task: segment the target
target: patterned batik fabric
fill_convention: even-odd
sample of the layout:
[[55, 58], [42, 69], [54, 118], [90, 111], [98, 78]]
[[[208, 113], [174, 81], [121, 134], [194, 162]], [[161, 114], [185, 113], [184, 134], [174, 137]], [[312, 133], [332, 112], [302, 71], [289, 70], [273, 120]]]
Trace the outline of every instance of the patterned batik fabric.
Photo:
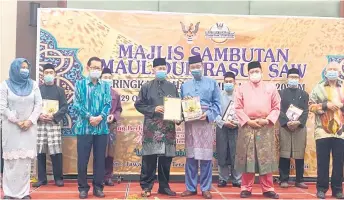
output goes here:
[[143, 131], [143, 139], [142, 143], [143, 149], [143, 155], [154, 155], [152, 154], [164, 155], [168, 157], [174, 157], [176, 149], [176, 137], [175, 126], [174, 122], [164, 121], [161, 119], [157, 119], [145, 118], [144, 126]]
[[187, 158], [193, 158], [197, 160], [212, 160], [213, 158], [214, 133], [214, 123], [209, 123], [206, 121], [193, 121], [191, 122], [186, 122], [185, 125], [185, 143]]
[[50, 153], [50, 155], [61, 153], [62, 153], [61, 145], [62, 141], [61, 134], [61, 127], [59, 124], [49, 123], [38, 123], [37, 144], [37, 152], [40, 153]]
[[274, 128], [271, 126], [269, 126], [258, 129], [254, 129], [245, 125], [244, 127], [240, 128], [237, 141], [235, 163], [235, 168], [238, 172], [245, 173], [258, 173], [262, 175], [274, 172], [278, 170], [278, 161], [277, 161], [275, 145]]

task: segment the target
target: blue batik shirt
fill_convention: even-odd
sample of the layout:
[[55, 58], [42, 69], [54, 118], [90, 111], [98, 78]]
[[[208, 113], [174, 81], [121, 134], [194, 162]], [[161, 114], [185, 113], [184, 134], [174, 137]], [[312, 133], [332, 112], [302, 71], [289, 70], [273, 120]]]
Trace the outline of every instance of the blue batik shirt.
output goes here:
[[[111, 93], [110, 85], [100, 80], [95, 84], [93, 84], [90, 78], [86, 78], [77, 82], [75, 87], [73, 108], [76, 110], [78, 117], [74, 130], [77, 135], [101, 135], [108, 134], [109, 130], [107, 122], [107, 117], [109, 114], [111, 107]], [[103, 119], [98, 126], [92, 126], [89, 121], [90, 117], [96, 117], [100, 115], [104, 118]]]

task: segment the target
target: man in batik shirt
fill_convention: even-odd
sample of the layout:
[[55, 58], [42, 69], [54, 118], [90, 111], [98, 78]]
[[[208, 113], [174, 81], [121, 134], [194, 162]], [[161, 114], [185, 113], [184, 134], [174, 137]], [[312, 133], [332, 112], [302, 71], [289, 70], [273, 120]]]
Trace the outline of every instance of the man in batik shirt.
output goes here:
[[144, 115], [143, 141], [142, 142], [142, 162], [140, 180], [140, 184], [143, 191], [141, 195], [145, 197], [151, 196], [151, 192], [155, 180], [157, 163], [158, 161], [158, 176], [159, 186], [158, 193], [170, 196], [176, 196], [175, 192], [171, 190], [169, 186], [170, 170], [172, 159], [175, 155], [176, 151], [176, 138], [175, 123], [170, 121], [163, 121], [164, 106], [164, 97], [178, 97], [178, 92], [176, 86], [172, 83], [166, 80], [167, 74], [166, 60], [163, 58], [158, 58], [153, 60], [153, 71], [155, 75], [155, 79], [143, 85], [139, 93], [137, 101], [135, 103], [135, 108]]
[[315, 86], [310, 95], [310, 111], [315, 113], [315, 137], [316, 143], [317, 165], [317, 197], [321, 199], [325, 199], [325, 195], [329, 188], [329, 172], [330, 154], [332, 151], [332, 171], [331, 182], [332, 196], [338, 199], [343, 199], [342, 189], [344, 143], [343, 124], [343, 110], [344, 112], [343, 104], [344, 100], [343, 87], [339, 80], [339, 75], [341, 71], [340, 65], [335, 62], [331, 62], [326, 66], [325, 73], [325, 80]]
[[[218, 187], [225, 187], [228, 181], [232, 181], [233, 187], [241, 187], [241, 173], [237, 172], [234, 167], [235, 159], [236, 144], [238, 133], [238, 122], [237, 118], [235, 114], [234, 104], [233, 93], [235, 86], [235, 74], [232, 72], [226, 72], [224, 75], [224, 91], [221, 92], [221, 105], [222, 115], [218, 115], [216, 119], [216, 125], [217, 123], [216, 132], [216, 148], [218, 164], [219, 178]], [[229, 116], [227, 119], [223, 119], [224, 115], [227, 115], [227, 112]]]
[[212, 198], [211, 190], [212, 178], [212, 170], [213, 148], [214, 137], [213, 136], [214, 125], [213, 123], [217, 116], [221, 114], [221, 109], [220, 90], [216, 81], [216, 80], [203, 76], [204, 70], [201, 55], [197, 55], [195, 56], [189, 57], [189, 66], [193, 79], [185, 82], [181, 87], [181, 97], [184, 99], [195, 97], [199, 97], [203, 113], [199, 120], [193, 121], [185, 122], [185, 144], [187, 156], [185, 170], [186, 191], [182, 192], [182, 197], [197, 195], [198, 173], [198, 167], [200, 162], [200, 184], [203, 198], [208, 199]]
[[273, 179], [272, 173], [278, 170], [278, 162], [276, 156], [274, 132], [274, 125], [277, 121], [280, 113], [280, 97], [275, 85], [273, 84], [264, 83], [262, 79], [262, 71], [260, 63], [255, 61], [248, 64], [248, 69], [249, 81], [243, 84], [236, 89], [235, 96], [235, 106], [236, 112], [240, 126], [237, 143], [238, 143], [237, 147], [235, 163], [235, 169], [242, 173], [241, 198], [249, 198], [252, 194], [252, 188], [254, 181], [255, 173], [259, 173], [259, 179], [263, 194], [266, 198], [278, 199], [279, 195], [274, 192]]

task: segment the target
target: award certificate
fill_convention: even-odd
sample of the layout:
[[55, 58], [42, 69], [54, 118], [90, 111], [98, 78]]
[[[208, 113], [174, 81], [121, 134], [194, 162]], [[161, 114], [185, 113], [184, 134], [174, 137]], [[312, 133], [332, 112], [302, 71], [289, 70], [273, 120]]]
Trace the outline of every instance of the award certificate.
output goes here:
[[59, 109], [59, 102], [56, 100], [47, 100], [43, 99], [43, 109], [42, 114], [50, 114], [52, 115], [56, 113]]
[[192, 121], [197, 120], [203, 115], [200, 102], [200, 98], [198, 97], [193, 97], [193, 98], [182, 100], [182, 104], [184, 119], [186, 121]]
[[164, 112], [163, 119], [167, 121], [181, 121], [182, 116], [182, 112], [181, 99], [179, 98], [164, 97]]

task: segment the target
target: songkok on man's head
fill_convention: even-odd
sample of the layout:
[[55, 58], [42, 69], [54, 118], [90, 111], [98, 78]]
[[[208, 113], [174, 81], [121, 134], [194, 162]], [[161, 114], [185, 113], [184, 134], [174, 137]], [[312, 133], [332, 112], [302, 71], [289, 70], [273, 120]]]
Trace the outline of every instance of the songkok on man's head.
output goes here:
[[43, 71], [49, 69], [55, 70], [55, 66], [53, 64], [47, 63], [49, 64], [45, 64], [43, 67]]
[[189, 57], [189, 66], [190, 64], [201, 63], [202, 61], [202, 59], [200, 55], [197, 55]]
[[294, 74], [299, 75], [299, 70], [295, 68], [292, 68], [288, 70], [287, 76], [291, 75], [289, 74]]
[[224, 74], [224, 78], [229, 78], [227, 77], [235, 79], [235, 74], [232, 72], [227, 72]]
[[166, 64], [166, 59], [164, 58], [155, 58], [153, 61], [153, 67], [161, 66], [165, 66]]
[[102, 73], [103, 74], [112, 74], [111, 69], [109, 68], [103, 68]]
[[250, 71], [252, 69], [256, 68], [260, 68], [261, 70], [261, 67], [260, 62], [256, 61], [252, 61], [254, 62], [250, 62], [248, 65], [248, 71]]

